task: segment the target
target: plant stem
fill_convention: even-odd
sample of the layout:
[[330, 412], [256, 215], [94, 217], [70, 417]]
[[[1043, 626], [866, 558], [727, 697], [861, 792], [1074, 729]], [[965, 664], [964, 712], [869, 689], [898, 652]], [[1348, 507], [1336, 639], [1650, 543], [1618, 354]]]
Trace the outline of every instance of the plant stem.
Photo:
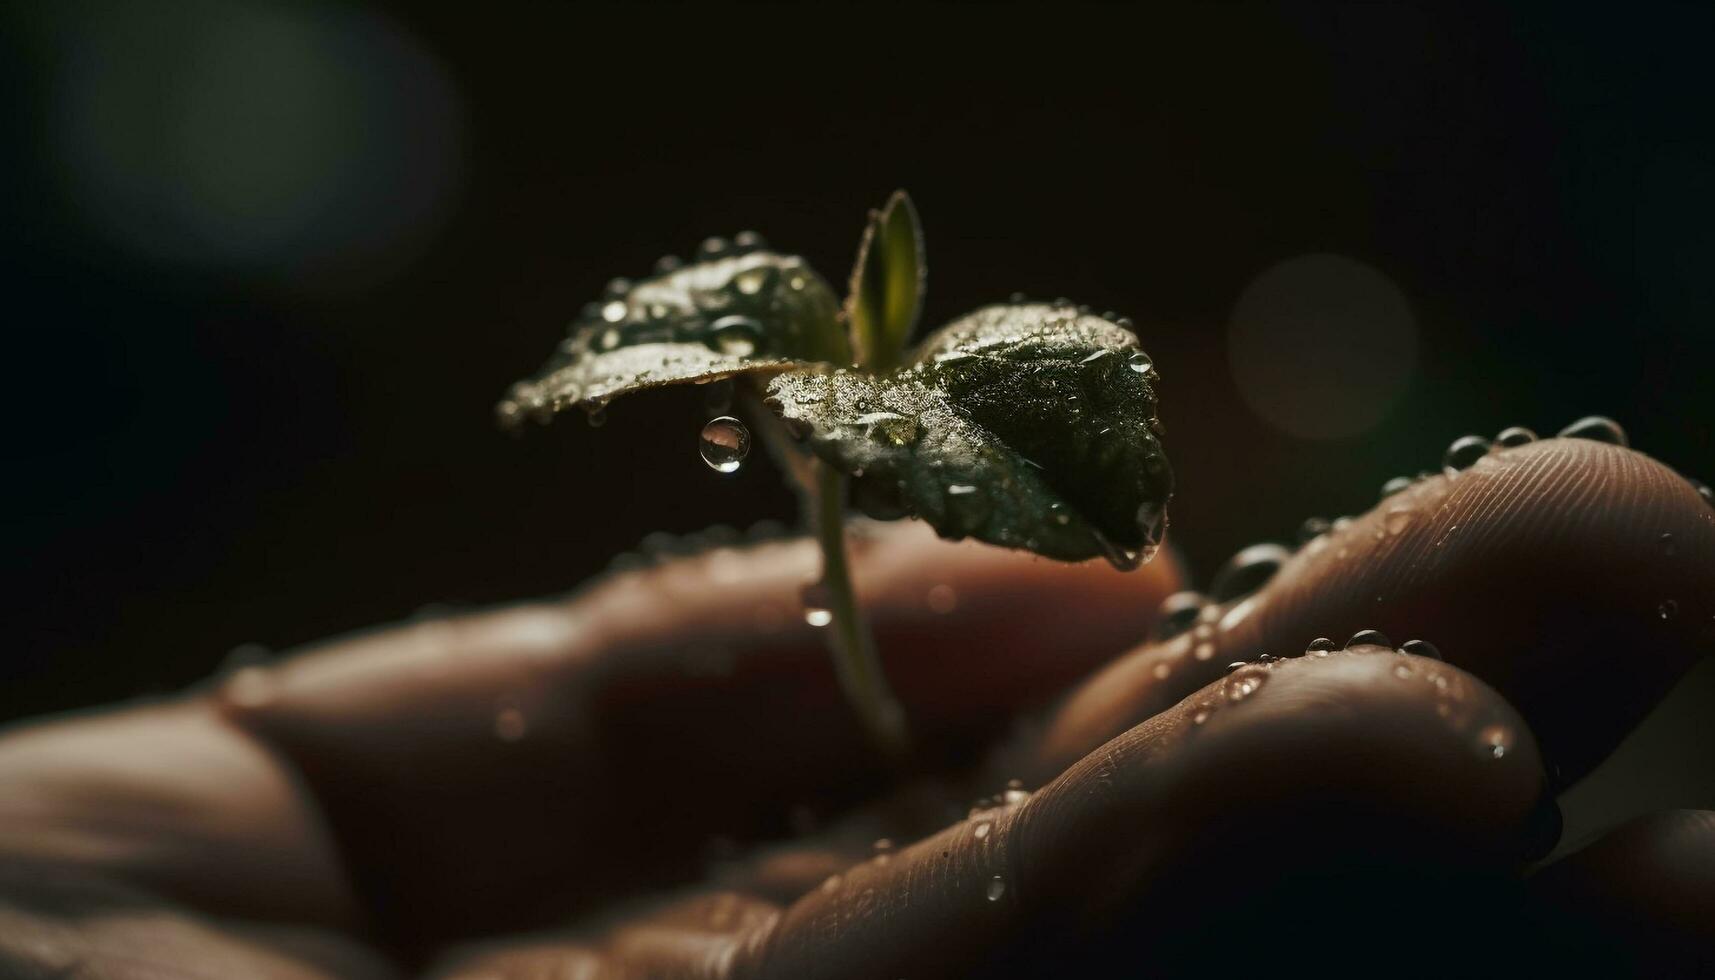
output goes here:
[[823, 561], [821, 585], [825, 590], [831, 619], [827, 626], [830, 646], [839, 682], [873, 742], [893, 760], [905, 758], [909, 742], [904, 713], [888, 687], [868, 626], [858, 608], [848, 562], [843, 524], [846, 483], [844, 475], [821, 461], [815, 462], [815, 504], [813, 522]]

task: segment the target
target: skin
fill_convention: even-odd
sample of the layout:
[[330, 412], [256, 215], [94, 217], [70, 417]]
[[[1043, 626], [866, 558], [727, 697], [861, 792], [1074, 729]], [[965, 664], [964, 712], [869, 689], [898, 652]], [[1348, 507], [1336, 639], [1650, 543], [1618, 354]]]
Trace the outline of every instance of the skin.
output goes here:
[[[1532, 864], [1555, 842], [1553, 790], [1598, 762], [1692, 663], [1715, 648], [1715, 512], [1670, 471], [1631, 449], [1555, 439], [1496, 454], [1452, 481], [1437, 476], [1296, 556], [1260, 593], [1216, 609], [1204, 633], [1137, 647], [1161, 598], [1186, 584], [1170, 555], [1131, 575], [936, 540], [911, 523], [870, 529], [853, 554], [860, 593], [920, 750], [908, 772], [880, 766], [842, 702], [817, 633], [797, 618], [797, 592], [816, 566], [808, 541], [728, 549], [602, 580], [570, 599], [406, 625], [333, 642], [175, 698], [21, 725], [0, 739], [0, 977], [509, 978], [1219, 975], [1303, 960], [1330, 972], [1485, 973], [1602, 966], [1607, 975], [1694, 972], [1715, 953], [1715, 815], [1688, 810], [1642, 818], [1549, 865]], [[1436, 642], [1447, 663], [1369, 646], [1223, 672], [1228, 661], [1299, 653], [1309, 638], [1368, 627]]]

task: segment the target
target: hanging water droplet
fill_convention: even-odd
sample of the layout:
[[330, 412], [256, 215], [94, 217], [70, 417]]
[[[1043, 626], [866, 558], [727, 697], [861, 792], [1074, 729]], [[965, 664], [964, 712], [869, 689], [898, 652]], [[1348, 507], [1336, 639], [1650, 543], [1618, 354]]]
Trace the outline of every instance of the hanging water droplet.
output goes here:
[[740, 315], [729, 315], [716, 320], [710, 327], [710, 336], [713, 348], [721, 353], [737, 357], [748, 357], [756, 351], [762, 336], [762, 324], [753, 318]]
[[1490, 443], [1480, 436], [1468, 435], [1455, 440], [1448, 448], [1443, 459], [1444, 471], [1450, 475], [1469, 468], [1486, 455], [1490, 448]]
[[1378, 630], [1366, 629], [1353, 634], [1344, 645], [1348, 649], [1358, 646], [1379, 646], [1393, 648], [1393, 644], [1387, 636]]
[[1391, 479], [1384, 483], [1379, 495], [1384, 499], [1409, 488], [1413, 482], [1409, 477], [1400, 476]]
[[1674, 539], [1670, 532], [1662, 532], [1657, 539], [1658, 546], [1663, 553], [1668, 556], [1673, 556], [1676, 552], [1676, 547]]
[[986, 891], [987, 900], [991, 902], [998, 902], [1004, 895], [1006, 888], [1005, 882], [1001, 876], [997, 875], [992, 877], [987, 886]]
[[1588, 416], [1575, 421], [1558, 432], [1560, 438], [1575, 438], [1599, 441], [1621, 446], [1629, 446], [1629, 441], [1626, 434], [1619, 424], [1611, 419], [1600, 416]]
[[1383, 520], [1384, 527], [1389, 534], [1400, 534], [1411, 522], [1415, 512], [1411, 507], [1394, 508], [1387, 512]]
[[1661, 620], [1665, 621], [1673, 619], [1677, 615], [1678, 609], [1678, 603], [1672, 599], [1665, 599], [1658, 606], [1657, 610], [1658, 616]]
[[1263, 543], [1244, 548], [1233, 556], [1214, 576], [1209, 593], [1211, 601], [1222, 603], [1256, 592], [1271, 579], [1291, 556], [1290, 550], [1274, 543]]
[[1537, 437], [1533, 431], [1527, 428], [1519, 426], [1513, 426], [1502, 430], [1494, 440], [1496, 445], [1505, 448], [1520, 446], [1536, 441]]
[[826, 627], [831, 623], [832, 617], [831, 610], [820, 608], [807, 607], [804, 612], [805, 622], [812, 627], [819, 628]]
[[800, 593], [800, 602], [804, 610], [805, 621], [812, 627], [826, 627], [832, 620], [832, 593], [826, 583], [818, 580], [805, 585]]
[[1419, 639], [1415, 639], [1407, 641], [1399, 647], [1399, 653], [1439, 660], [1444, 659], [1437, 647], [1427, 641]]
[[1153, 370], [1154, 364], [1153, 360], [1146, 352], [1139, 350], [1128, 355], [1126, 361], [1128, 367], [1134, 372], [1140, 374], [1146, 374]]
[[1318, 637], [1309, 642], [1305, 648], [1304, 653], [1325, 656], [1336, 648], [1335, 640], [1325, 637]]
[[721, 473], [734, 473], [740, 468], [750, 449], [750, 433], [741, 421], [731, 416], [722, 416], [708, 422], [700, 432], [699, 449], [702, 458], [709, 467]]

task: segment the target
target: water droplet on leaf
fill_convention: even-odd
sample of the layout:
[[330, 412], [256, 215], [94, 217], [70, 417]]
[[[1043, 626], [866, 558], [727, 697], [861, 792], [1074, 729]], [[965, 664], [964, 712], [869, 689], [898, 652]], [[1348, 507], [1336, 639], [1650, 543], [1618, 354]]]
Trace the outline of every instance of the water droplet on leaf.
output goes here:
[[1366, 629], [1353, 634], [1344, 645], [1348, 649], [1358, 646], [1366, 646], [1370, 645], [1386, 647], [1391, 649], [1393, 645], [1390, 639], [1383, 633], [1378, 630]]
[[1495, 445], [1505, 448], [1515, 447], [1533, 442], [1537, 439], [1536, 434], [1528, 428], [1516, 426], [1503, 429], [1495, 438]]
[[1415, 639], [1407, 641], [1398, 648], [1400, 653], [1440, 660], [1444, 659], [1437, 647], [1427, 641], [1419, 639]]
[[1611, 419], [1600, 416], [1587, 416], [1568, 425], [1557, 434], [1562, 438], [1575, 438], [1599, 441], [1621, 446], [1629, 446], [1629, 441], [1626, 434], [1619, 424]]
[[1490, 448], [1490, 443], [1480, 436], [1468, 435], [1455, 440], [1448, 448], [1443, 459], [1444, 470], [1450, 475], [1469, 468], [1486, 455]]

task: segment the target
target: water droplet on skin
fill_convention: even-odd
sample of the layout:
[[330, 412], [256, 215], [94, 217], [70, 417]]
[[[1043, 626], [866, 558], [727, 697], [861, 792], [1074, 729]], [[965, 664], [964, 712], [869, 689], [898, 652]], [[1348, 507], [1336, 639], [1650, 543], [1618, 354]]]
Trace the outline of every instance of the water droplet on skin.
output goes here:
[[1404, 507], [1390, 510], [1384, 517], [1384, 526], [1388, 534], [1400, 534], [1411, 522], [1415, 512], [1412, 508]]
[[1158, 607], [1151, 637], [1157, 642], [1162, 642], [1187, 632], [1196, 622], [1201, 611], [1207, 603], [1207, 599], [1200, 593], [1192, 591], [1184, 591], [1167, 596]]
[[1489, 758], [1497, 760], [1504, 758], [1512, 748], [1513, 738], [1511, 730], [1502, 725], [1492, 725], [1485, 728], [1479, 733], [1478, 742], [1480, 751]]
[[1269, 677], [1269, 671], [1262, 666], [1250, 665], [1231, 674], [1223, 684], [1223, 692], [1228, 701], [1235, 703], [1241, 702], [1260, 689]]
[[1665, 555], [1671, 556], [1676, 553], [1676, 546], [1671, 532], [1662, 532], [1657, 539], [1657, 544]]
[[1490, 443], [1480, 436], [1468, 435], [1455, 440], [1445, 452], [1443, 462], [1444, 470], [1449, 476], [1469, 468], [1486, 455], [1490, 448]]
[[501, 741], [510, 743], [520, 741], [527, 733], [527, 719], [520, 708], [508, 705], [501, 708], [496, 714], [494, 721], [494, 732]]
[[1393, 648], [1393, 644], [1386, 635], [1375, 629], [1366, 629], [1353, 634], [1344, 645], [1348, 649], [1358, 646], [1372, 645]]
[[989, 834], [991, 827], [991, 823], [986, 822], [980, 822], [973, 828], [973, 837], [977, 840], [984, 840]]
[[1303, 522], [1298, 531], [1297, 538], [1300, 544], [1306, 544], [1326, 533], [1330, 528], [1330, 521], [1320, 517], [1310, 517]]
[[1419, 639], [1415, 639], [1407, 641], [1398, 648], [1400, 653], [1438, 660], [1444, 659], [1437, 647], [1427, 641]]
[[1672, 599], [1666, 599], [1661, 602], [1656, 610], [1659, 618], [1664, 621], [1671, 620], [1677, 615], [1678, 609], [1678, 603]]
[[1308, 654], [1325, 657], [1328, 653], [1336, 648], [1335, 640], [1325, 637], [1318, 637], [1308, 643], [1304, 652]]
[[1210, 587], [1210, 598], [1217, 603], [1223, 603], [1256, 592], [1271, 579], [1291, 556], [1289, 550], [1277, 544], [1265, 543], [1250, 546], [1239, 551], [1216, 573]]
[[614, 300], [603, 305], [601, 309], [602, 319], [610, 323], [617, 323], [622, 321], [626, 318], [628, 311], [628, 305], [623, 300]]
[[1537, 437], [1533, 431], [1525, 427], [1513, 426], [1505, 429], [1498, 433], [1494, 441], [1497, 446], [1507, 448], [1523, 445], [1536, 441]]
[[1390, 479], [1381, 487], [1380, 496], [1384, 499], [1409, 488], [1413, 482], [1410, 478], [1401, 476]]
[[1575, 421], [1558, 432], [1560, 438], [1577, 438], [1604, 442], [1624, 447], [1629, 445], [1629, 441], [1622, 427], [1611, 419], [1600, 416], [1588, 416]]
[[700, 456], [710, 468], [722, 473], [733, 473], [740, 469], [750, 449], [750, 433], [741, 421], [731, 416], [721, 416], [708, 422], [701, 431], [699, 441]]
[[1126, 364], [1134, 372], [1140, 374], [1146, 374], [1153, 370], [1154, 364], [1152, 358], [1146, 353], [1142, 351], [1137, 351], [1128, 355]]
[[925, 599], [930, 611], [940, 614], [951, 613], [957, 606], [957, 595], [951, 586], [944, 584], [937, 584], [929, 589]]
[[1006, 888], [1005, 883], [1001, 876], [996, 875], [992, 877], [987, 886], [986, 891], [987, 900], [991, 902], [998, 902], [1004, 895]]

